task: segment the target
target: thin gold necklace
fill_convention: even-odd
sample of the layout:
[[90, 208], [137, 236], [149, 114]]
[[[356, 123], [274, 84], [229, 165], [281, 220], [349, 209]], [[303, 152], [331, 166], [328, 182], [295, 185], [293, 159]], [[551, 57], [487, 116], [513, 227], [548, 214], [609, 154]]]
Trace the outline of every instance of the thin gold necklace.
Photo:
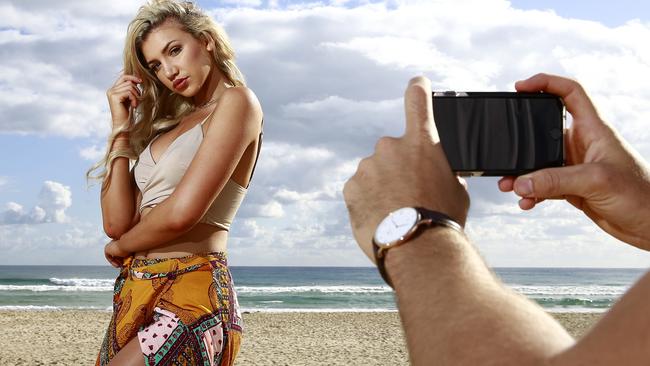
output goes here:
[[[223, 90], [219, 95], [205, 103], [199, 106], [196, 106], [195, 109], [203, 109], [217, 102], [217, 101], [223, 92]], [[230, 88], [226, 85], [225, 88], [226, 89]]]
[[203, 109], [215, 103], [218, 99], [218, 97], [216, 97], [205, 103], [199, 106], [195, 107], [197, 109]]

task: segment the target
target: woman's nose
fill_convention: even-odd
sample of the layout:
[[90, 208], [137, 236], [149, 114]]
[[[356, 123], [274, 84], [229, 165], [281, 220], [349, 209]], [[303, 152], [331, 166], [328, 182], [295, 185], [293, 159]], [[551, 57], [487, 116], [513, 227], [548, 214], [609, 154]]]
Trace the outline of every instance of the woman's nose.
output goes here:
[[173, 81], [175, 77], [178, 73], [178, 70], [173, 64], [169, 63], [165, 65], [164, 66], [164, 71], [165, 75], [169, 80]]

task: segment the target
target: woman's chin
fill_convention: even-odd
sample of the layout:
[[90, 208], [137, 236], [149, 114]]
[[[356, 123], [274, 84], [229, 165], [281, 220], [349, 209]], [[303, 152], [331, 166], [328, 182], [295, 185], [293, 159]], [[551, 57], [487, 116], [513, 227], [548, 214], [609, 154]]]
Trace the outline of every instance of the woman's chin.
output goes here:
[[192, 98], [197, 94], [194, 92], [189, 92], [186, 90], [180, 92], [176, 90], [172, 89], [169, 89], [171, 92], [177, 95], [181, 96], [185, 98]]

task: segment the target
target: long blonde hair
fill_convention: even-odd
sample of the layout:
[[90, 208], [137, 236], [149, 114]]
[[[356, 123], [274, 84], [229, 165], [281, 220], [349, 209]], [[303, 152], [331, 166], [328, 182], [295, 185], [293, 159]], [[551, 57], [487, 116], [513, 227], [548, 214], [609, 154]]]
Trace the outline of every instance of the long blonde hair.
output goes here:
[[[142, 44], [153, 30], [168, 20], [174, 20], [188, 33], [199, 40], [212, 39], [216, 45], [211, 53], [218, 68], [231, 86], [245, 86], [244, 78], [234, 61], [235, 55], [225, 31], [192, 2], [169, 0], [152, 0], [140, 8], [137, 14], [128, 27], [124, 51], [124, 74], [139, 76], [143, 81], [141, 85], [142, 91], [137, 108], [130, 110], [129, 117], [130, 124], [114, 131], [109, 135], [107, 150], [103, 158], [89, 169], [86, 174], [87, 179], [104, 180], [110, 176], [112, 161], [118, 157], [126, 157], [135, 161], [141, 152], [158, 133], [175, 127], [184, 116], [194, 111], [195, 106], [190, 99], [174, 93], [163, 85], [147, 66], [142, 50]], [[116, 137], [123, 132], [128, 132], [130, 149], [111, 150]], [[93, 171], [103, 168], [97, 175], [91, 175]]]

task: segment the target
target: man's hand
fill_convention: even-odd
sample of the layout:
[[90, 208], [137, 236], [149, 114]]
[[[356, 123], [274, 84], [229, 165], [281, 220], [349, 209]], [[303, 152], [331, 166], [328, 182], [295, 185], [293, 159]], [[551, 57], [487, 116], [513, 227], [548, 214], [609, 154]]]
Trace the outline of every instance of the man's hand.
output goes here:
[[410, 81], [405, 96], [406, 132], [401, 138], [382, 137], [378, 142], [373, 155], [361, 161], [355, 174], [344, 186], [343, 194], [349, 211], [351, 224], [355, 238], [366, 255], [374, 261], [372, 246], [372, 238], [377, 225], [389, 213], [404, 206], [419, 206], [444, 213], [464, 226], [469, 206], [469, 197], [464, 186], [451, 170], [439, 140], [432, 113], [432, 94], [429, 80], [423, 77], [416, 77]]
[[618, 239], [643, 249], [650, 250], [650, 225], [648, 221], [650, 214], [650, 175], [647, 165], [639, 155], [619, 137], [612, 127], [603, 121], [581, 85], [572, 80], [552, 75], [538, 74], [526, 80], [517, 82], [515, 86], [518, 91], [525, 92], [543, 91], [553, 93], [562, 97], [569, 112], [573, 117], [573, 124], [567, 131], [565, 136], [566, 158], [567, 167], [543, 169], [520, 177], [505, 177], [499, 181], [499, 187], [503, 192], [513, 191], [522, 198], [518, 205], [525, 210], [532, 209], [538, 203], [546, 199], [565, 199], [574, 206], [581, 210], [601, 228]]

